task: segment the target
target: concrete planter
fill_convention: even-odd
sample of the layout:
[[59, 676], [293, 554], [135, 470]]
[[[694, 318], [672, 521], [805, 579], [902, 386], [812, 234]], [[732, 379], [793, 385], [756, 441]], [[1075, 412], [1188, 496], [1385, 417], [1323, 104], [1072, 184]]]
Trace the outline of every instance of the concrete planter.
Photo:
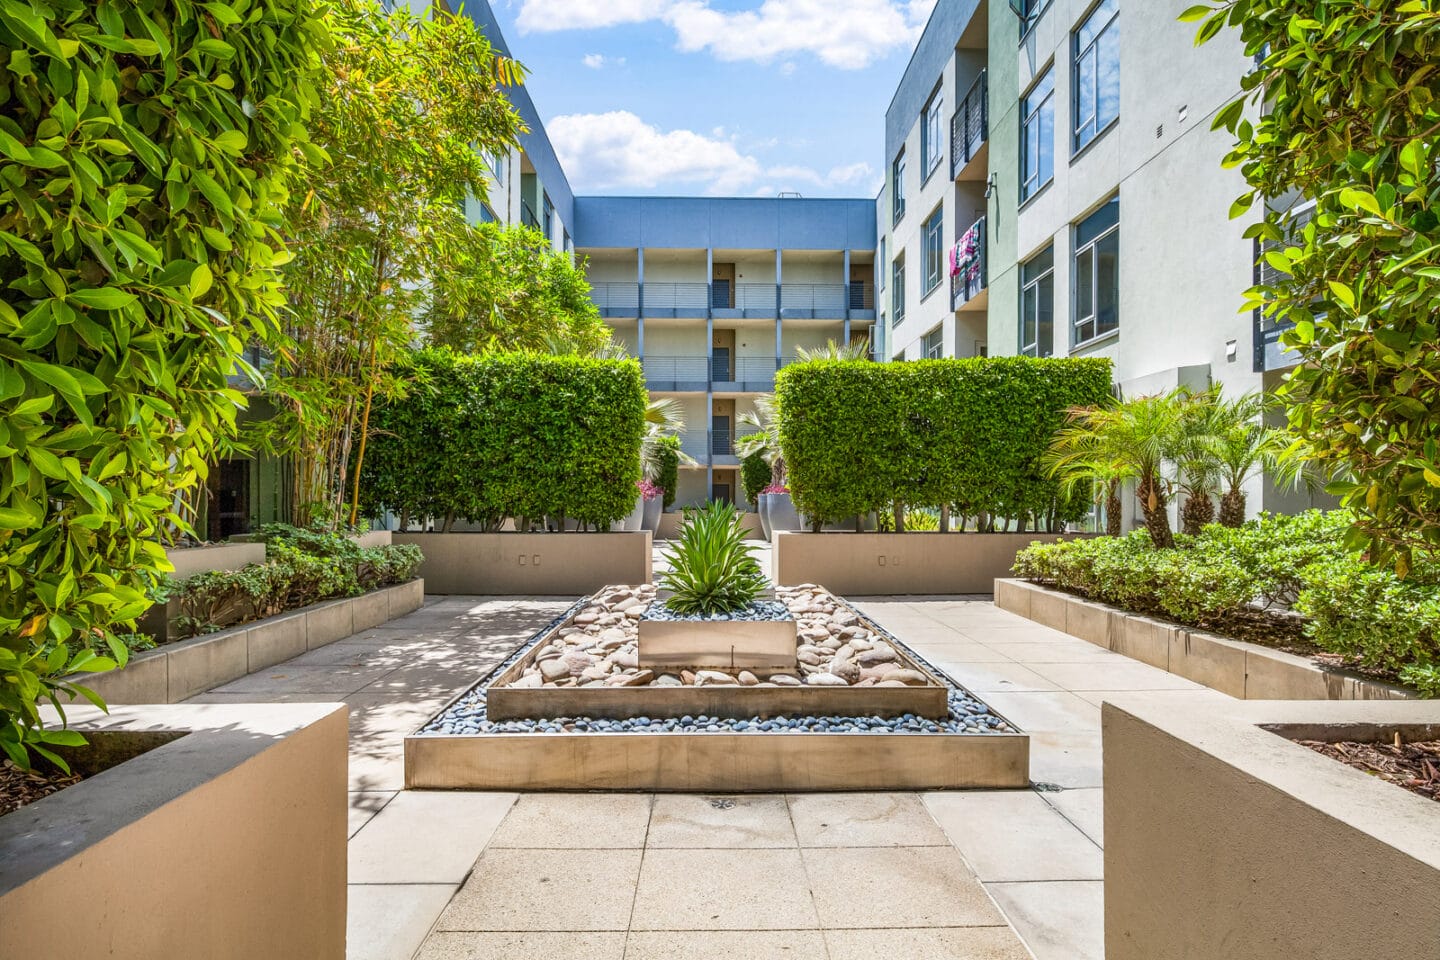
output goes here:
[[773, 542], [779, 533], [787, 531], [798, 531], [802, 529], [800, 518], [789, 493], [771, 493], [769, 513], [771, 534], [770, 538]]
[[1440, 704], [1254, 702], [1226, 704], [1147, 700], [1137, 695], [1103, 705], [1105, 957], [1109, 960], [1266, 960], [1286, 956], [1318, 960], [1440, 956], [1440, 822], [1434, 802], [1314, 752], [1287, 739], [1389, 741], [1397, 734], [1410, 741], [1440, 739]]
[[620, 532], [635, 532], [642, 529], [646, 501], [641, 496], [637, 495], [635, 507], [620, 523], [619, 528]]
[[166, 556], [174, 567], [174, 572], [170, 574], [174, 579], [185, 579], [200, 573], [216, 571], [237, 571], [251, 564], [265, 563], [266, 557], [266, 547], [264, 543], [232, 542], [201, 546], [166, 549]]
[[1324, 670], [1307, 658], [1143, 616], [1023, 580], [1001, 579], [994, 584], [995, 604], [1002, 609], [1241, 699], [1260, 700], [1400, 700], [1416, 698], [1415, 692], [1399, 686]]
[[643, 512], [641, 525], [639, 529], [649, 532], [653, 535], [659, 530], [663, 513], [664, 500], [662, 495], [643, 502]]
[[818, 534], [787, 532], [776, 524], [774, 539], [773, 576], [776, 585], [819, 584], [840, 595], [989, 594], [996, 579], [1009, 574], [1017, 553], [1035, 542], [1054, 542], [1061, 534], [1021, 533], [978, 534], [974, 533], [848, 533]]
[[389, 545], [393, 542], [392, 532], [388, 530], [374, 530], [354, 535], [350, 538], [363, 548], [371, 548]]
[[710, 668], [741, 669], [764, 672], [792, 672], [796, 670], [797, 629], [795, 620], [772, 621], [750, 620], [713, 621], [686, 621], [642, 619], [638, 623], [638, 658], [640, 666], [657, 670]]
[[73, 677], [74, 681], [95, 690], [107, 704], [158, 704], [175, 703], [416, 610], [424, 603], [425, 582], [418, 579], [353, 597], [337, 599], [135, 654], [123, 669]]
[[576, 595], [594, 592], [607, 584], [632, 584], [649, 582], [652, 572], [651, 534], [646, 531], [630, 533], [395, 533], [394, 543], [419, 545], [425, 558], [418, 570], [431, 594], [474, 595]]
[[347, 710], [335, 703], [122, 707], [107, 717], [88, 707], [70, 711], [71, 726], [85, 734], [92, 746], [71, 753], [75, 766], [104, 772], [0, 818], [0, 957], [109, 957], [133, 960], [203, 956], [215, 960], [291, 957], [343, 960], [346, 943], [346, 868]]

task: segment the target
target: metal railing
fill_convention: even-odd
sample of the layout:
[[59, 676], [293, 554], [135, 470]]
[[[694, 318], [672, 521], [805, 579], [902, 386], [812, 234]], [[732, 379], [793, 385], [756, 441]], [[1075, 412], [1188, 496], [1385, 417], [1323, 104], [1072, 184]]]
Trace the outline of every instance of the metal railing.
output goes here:
[[951, 119], [951, 179], [955, 178], [960, 172], [977, 154], [988, 138], [988, 119], [987, 72], [982, 70], [957, 108]]
[[705, 311], [707, 304], [708, 285], [704, 283], [646, 282], [643, 287], [645, 308], [647, 312], [653, 310], [666, 311], [679, 309]]
[[710, 458], [708, 432], [696, 431], [689, 431], [681, 437], [681, 451], [698, 463], [703, 464], [709, 462]]
[[800, 315], [814, 317], [844, 317], [848, 292], [845, 284], [784, 283], [781, 288], [781, 308], [789, 315]]
[[872, 282], [864, 281], [852, 281], [847, 284], [848, 305], [850, 310], [875, 310], [874, 291], [874, 286]]
[[708, 380], [708, 357], [701, 355], [671, 356], [657, 356], [647, 355], [642, 360], [642, 367], [648, 388], [656, 390], [704, 390]]
[[527, 202], [522, 201], [521, 220], [524, 225], [536, 229], [540, 229], [540, 223], [534, 211]]
[[734, 456], [732, 429], [725, 428], [713, 428], [709, 431], [710, 441], [709, 445], [711, 456]]
[[[988, 260], [988, 252], [986, 218], [982, 217], [973, 225], [978, 235], [978, 244], [975, 258], [962, 266], [958, 273], [951, 276], [951, 300], [952, 310], [958, 310], [962, 305], [978, 296], [987, 286]], [[962, 231], [961, 236], [970, 231]]]
[[601, 311], [618, 312], [628, 312], [631, 316], [638, 312], [640, 285], [634, 282], [600, 282], [591, 284], [591, 300]]
[[737, 357], [734, 362], [734, 381], [747, 390], [767, 390], [772, 389], [778, 361], [772, 357]]

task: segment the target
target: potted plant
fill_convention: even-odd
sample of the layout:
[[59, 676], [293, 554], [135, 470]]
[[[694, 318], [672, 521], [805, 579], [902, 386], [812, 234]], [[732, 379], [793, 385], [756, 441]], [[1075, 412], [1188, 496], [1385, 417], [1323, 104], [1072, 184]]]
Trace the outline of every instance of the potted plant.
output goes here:
[[636, 483], [641, 500], [636, 506], [641, 512], [640, 522], [634, 530], [647, 530], [653, 533], [658, 530], [663, 508], [663, 502], [666, 491], [657, 484], [643, 478]]
[[738, 439], [735, 447], [744, 456], [759, 455], [769, 463], [771, 470], [770, 484], [761, 491], [762, 502], [760, 506], [763, 528], [767, 540], [772, 539], [775, 531], [801, 530], [799, 518], [785, 484], [786, 468], [779, 438], [779, 418], [774, 396], [767, 394], [756, 398], [754, 412], [742, 414], [739, 419], [741, 423], [752, 428], [754, 432]]
[[785, 531], [798, 531], [803, 529], [800, 517], [791, 498], [788, 488], [782, 484], [773, 484], [765, 490], [768, 497], [767, 507], [772, 539], [774, 533]]
[[641, 529], [656, 533], [667, 502], [673, 499], [676, 471], [681, 464], [692, 465], [696, 462], [680, 448], [679, 434], [685, 431], [685, 421], [682, 406], [672, 398], [660, 398], [649, 401], [645, 415], [646, 428], [641, 447], [642, 480], [661, 492], [656, 499], [645, 497]]

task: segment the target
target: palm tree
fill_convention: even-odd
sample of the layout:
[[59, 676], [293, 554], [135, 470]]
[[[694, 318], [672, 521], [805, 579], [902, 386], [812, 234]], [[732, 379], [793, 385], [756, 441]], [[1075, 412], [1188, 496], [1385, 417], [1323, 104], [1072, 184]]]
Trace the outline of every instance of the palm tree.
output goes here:
[[796, 361], [835, 360], [850, 361], [870, 359], [870, 343], [868, 337], [858, 337], [843, 345], [830, 338], [824, 347], [816, 348], [796, 347]]
[[744, 413], [737, 418], [739, 424], [751, 428], [755, 432], [736, 438], [735, 450], [743, 458], [757, 453], [771, 466], [771, 486], [783, 486], [785, 482], [785, 466], [779, 440], [779, 426], [778, 409], [773, 394], [760, 394], [754, 401], [755, 410]]
[[1087, 487], [1097, 507], [1103, 508], [1106, 520], [1106, 534], [1115, 538], [1122, 534], [1122, 503], [1120, 493], [1124, 482], [1135, 479], [1135, 473], [1129, 465], [1117, 457], [1115, 451], [1101, 449], [1096, 436], [1082, 421], [1088, 410], [1072, 411], [1072, 423], [1057, 434], [1050, 449], [1042, 459], [1041, 465], [1048, 475], [1059, 481], [1061, 495], [1068, 499], [1083, 485]]
[[1275, 474], [1283, 481], [1296, 482], [1301, 478], [1296, 462], [1282, 462], [1282, 454], [1288, 443], [1288, 436], [1283, 430], [1265, 426], [1262, 420], [1266, 401], [1259, 393], [1250, 392], [1232, 401], [1217, 403], [1217, 425], [1209, 440], [1210, 454], [1214, 461], [1219, 479], [1224, 488], [1220, 503], [1219, 522], [1228, 527], [1239, 527], [1245, 522], [1246, 496], [1242, 488], [1258, 471]]
[[1179, 417], [1172, 456], [1177, 469], [1176, 481], [1185, 498], [1181, 511], [1182, 529], [1188, 535], [1198, 535], [1203, 527], [1215, 521], [1214, 497], [1219, 491], [1219, 468], [1212, 449], [1214, 437], [1225, 423], [1223, 406], [1218, 387], [1179, 400]]
[[[642, 439], [641, 452], [642, 471], [646, 480], [655, 481], [662, 472], [666, 438], [679, 436], [687, 429], [682, 405], [675, 398], [652, 398], [647, 405], [645, 413], [645, 432]], [[696, 461], [682, 451], [677, 451], [682, 464], [691, 465]]]

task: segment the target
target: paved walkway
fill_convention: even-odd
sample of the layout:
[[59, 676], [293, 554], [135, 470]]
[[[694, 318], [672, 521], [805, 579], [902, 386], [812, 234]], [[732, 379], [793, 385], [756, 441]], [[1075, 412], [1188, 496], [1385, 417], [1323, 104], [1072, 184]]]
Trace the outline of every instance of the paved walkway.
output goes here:
[[542, 960], [656, 960], [666, 958], [961, 960], [1086, 960], [1103, 956], [1100, 701], [1119, 693], [1190, 699], [1223, 695], [996, 609], [987, 598], [879, 598], [857, 602], [862, 609], [1030, 734], [1033, 790], [936, 793], [713, 797], [621, 794], [562, 795], [403, 791], [403, 737], [568, 604], [567, 598], [454, 598], [433, 599], [409, 616], [194, 698], [214, 702], [342, 700], [351, 705], [350, 960]]

